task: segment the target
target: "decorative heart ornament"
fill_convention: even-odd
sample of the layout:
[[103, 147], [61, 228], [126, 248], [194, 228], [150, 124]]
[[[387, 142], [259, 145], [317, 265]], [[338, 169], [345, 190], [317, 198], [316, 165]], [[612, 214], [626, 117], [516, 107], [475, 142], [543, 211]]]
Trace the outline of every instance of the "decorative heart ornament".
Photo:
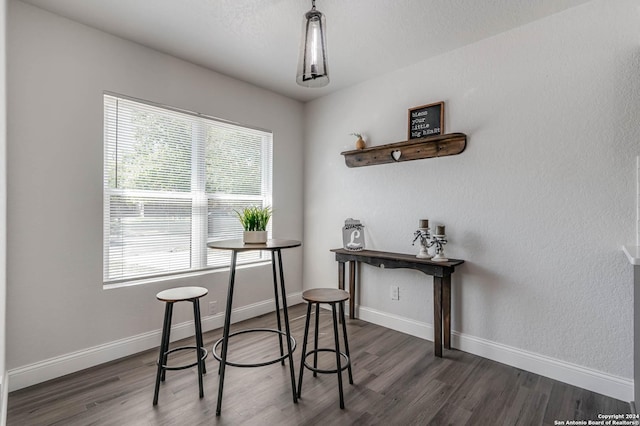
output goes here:
[[400, 158], [402, 153], [401, 152], [400, 150], [395, 150], [391, 152], [391, 155], [394, 160], [395, 161], [399, 161]]

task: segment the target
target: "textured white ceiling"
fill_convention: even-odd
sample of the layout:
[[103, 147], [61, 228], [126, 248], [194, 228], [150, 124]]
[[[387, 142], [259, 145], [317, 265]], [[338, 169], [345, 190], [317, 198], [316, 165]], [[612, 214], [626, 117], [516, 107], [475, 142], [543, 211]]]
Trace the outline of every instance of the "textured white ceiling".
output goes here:
[[213, 70], [302, 101], [308, 101], [390, 71], [403, 67], [525, 24], [591, 0], [316, 0], [316, 8], [326, 15], [329, 65], [331, 82], [327, 87], [313, 89], [296, 86], [295, 77], [303, 15], [311, 6], [311, 0], [23, 0], [23, 1], [104, 31], [172, 55]]

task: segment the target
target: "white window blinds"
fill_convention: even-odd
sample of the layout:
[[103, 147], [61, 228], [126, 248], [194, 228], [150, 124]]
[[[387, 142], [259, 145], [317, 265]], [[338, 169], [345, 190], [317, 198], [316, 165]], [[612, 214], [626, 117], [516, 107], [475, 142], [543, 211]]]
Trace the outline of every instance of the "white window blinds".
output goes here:
[[[242, 237], [242, 228], [234, 212], [248, 206], [271, 206], [272, 135], [268, 132], [249, 128], [105, 93], [104, 98], [104, 284], [183, 273], [229, 265], [230, 253], [207, 249], [207, 241]], [[266, 260], [262, 252], [247, 252], [238, 257], [238, 263]]]

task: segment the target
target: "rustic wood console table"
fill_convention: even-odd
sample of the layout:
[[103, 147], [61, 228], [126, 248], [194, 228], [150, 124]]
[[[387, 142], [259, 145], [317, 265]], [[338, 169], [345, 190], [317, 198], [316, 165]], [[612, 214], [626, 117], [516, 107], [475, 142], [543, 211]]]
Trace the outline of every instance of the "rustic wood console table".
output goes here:
[[368, 250], [352, 251], [340, 248], [330, 250], [335, 253], [338, 264], [338, 283], [340, 289], [344, 289], [345, 281], [345, 264], [349, 261], [349, 318], [355, 318], [355, 287], [357, 263], [361, 262], [383, 268], [405, 268], [418, 270], [433, 277], [434, 302], [434, 321], [433, 325], [434, 337], [434, 355], [442, 358], [442, 348], [450, 349], [451, 321], [451, 275], [457, 266], [465, 262], [458, 259], [451, 259], [445, 262], [437, 262], [427, 259], [419, 259], [415, 255]]

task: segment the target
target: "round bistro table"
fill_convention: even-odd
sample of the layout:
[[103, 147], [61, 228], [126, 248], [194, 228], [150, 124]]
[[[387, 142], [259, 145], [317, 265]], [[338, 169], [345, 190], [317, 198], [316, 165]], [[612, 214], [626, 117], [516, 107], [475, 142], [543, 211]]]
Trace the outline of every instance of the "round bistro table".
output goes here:
[[[221, 413], [222, 399], [226, 365], [241, 367], [258, 367], [280, 362], [284, 365], [284, 359], [289, 358], [293, 402], [297, 404], [297, 397], [293, 359], [293, 352], [295, 348], [295, 340], [291, 337], [288, 313], [281, 250], [301, 246], [302, 242], [294, 240], [270, 239], [265, 243], [257, 244], [246, 244], [240, 239], [209, 242], [207, 246], [212, 249], [227, 250], [232, 251], [227, 299], [223, 332], [223, 337], [214, 344], [212, 352], [214, 357], [220, 362], [218, 395], [216, 413], [218, 417]], [[253, 251], [255, 250], [270, 251], [272, 256], [272, 269], [277, 321], [278, 329], [248, 329], [230, 333], [230, 325], [234, 288], [237, 256], [239, 252]], [[272, 360], [255, 364], [231, 362], [227, 360], [229, 338], [235, 335], [253, 332], [270, 332], [278, 334], [280, 347], [280, 357]], [[278, 290], [278, 276], [282, 300], [285, 331], [283, 332], [281, 323]], [[284, 352], [282, 336], [286, 337], [287, 347], [287, 353]], [[221, 352], [218, 357], [216, 350], [221, 344]]]

